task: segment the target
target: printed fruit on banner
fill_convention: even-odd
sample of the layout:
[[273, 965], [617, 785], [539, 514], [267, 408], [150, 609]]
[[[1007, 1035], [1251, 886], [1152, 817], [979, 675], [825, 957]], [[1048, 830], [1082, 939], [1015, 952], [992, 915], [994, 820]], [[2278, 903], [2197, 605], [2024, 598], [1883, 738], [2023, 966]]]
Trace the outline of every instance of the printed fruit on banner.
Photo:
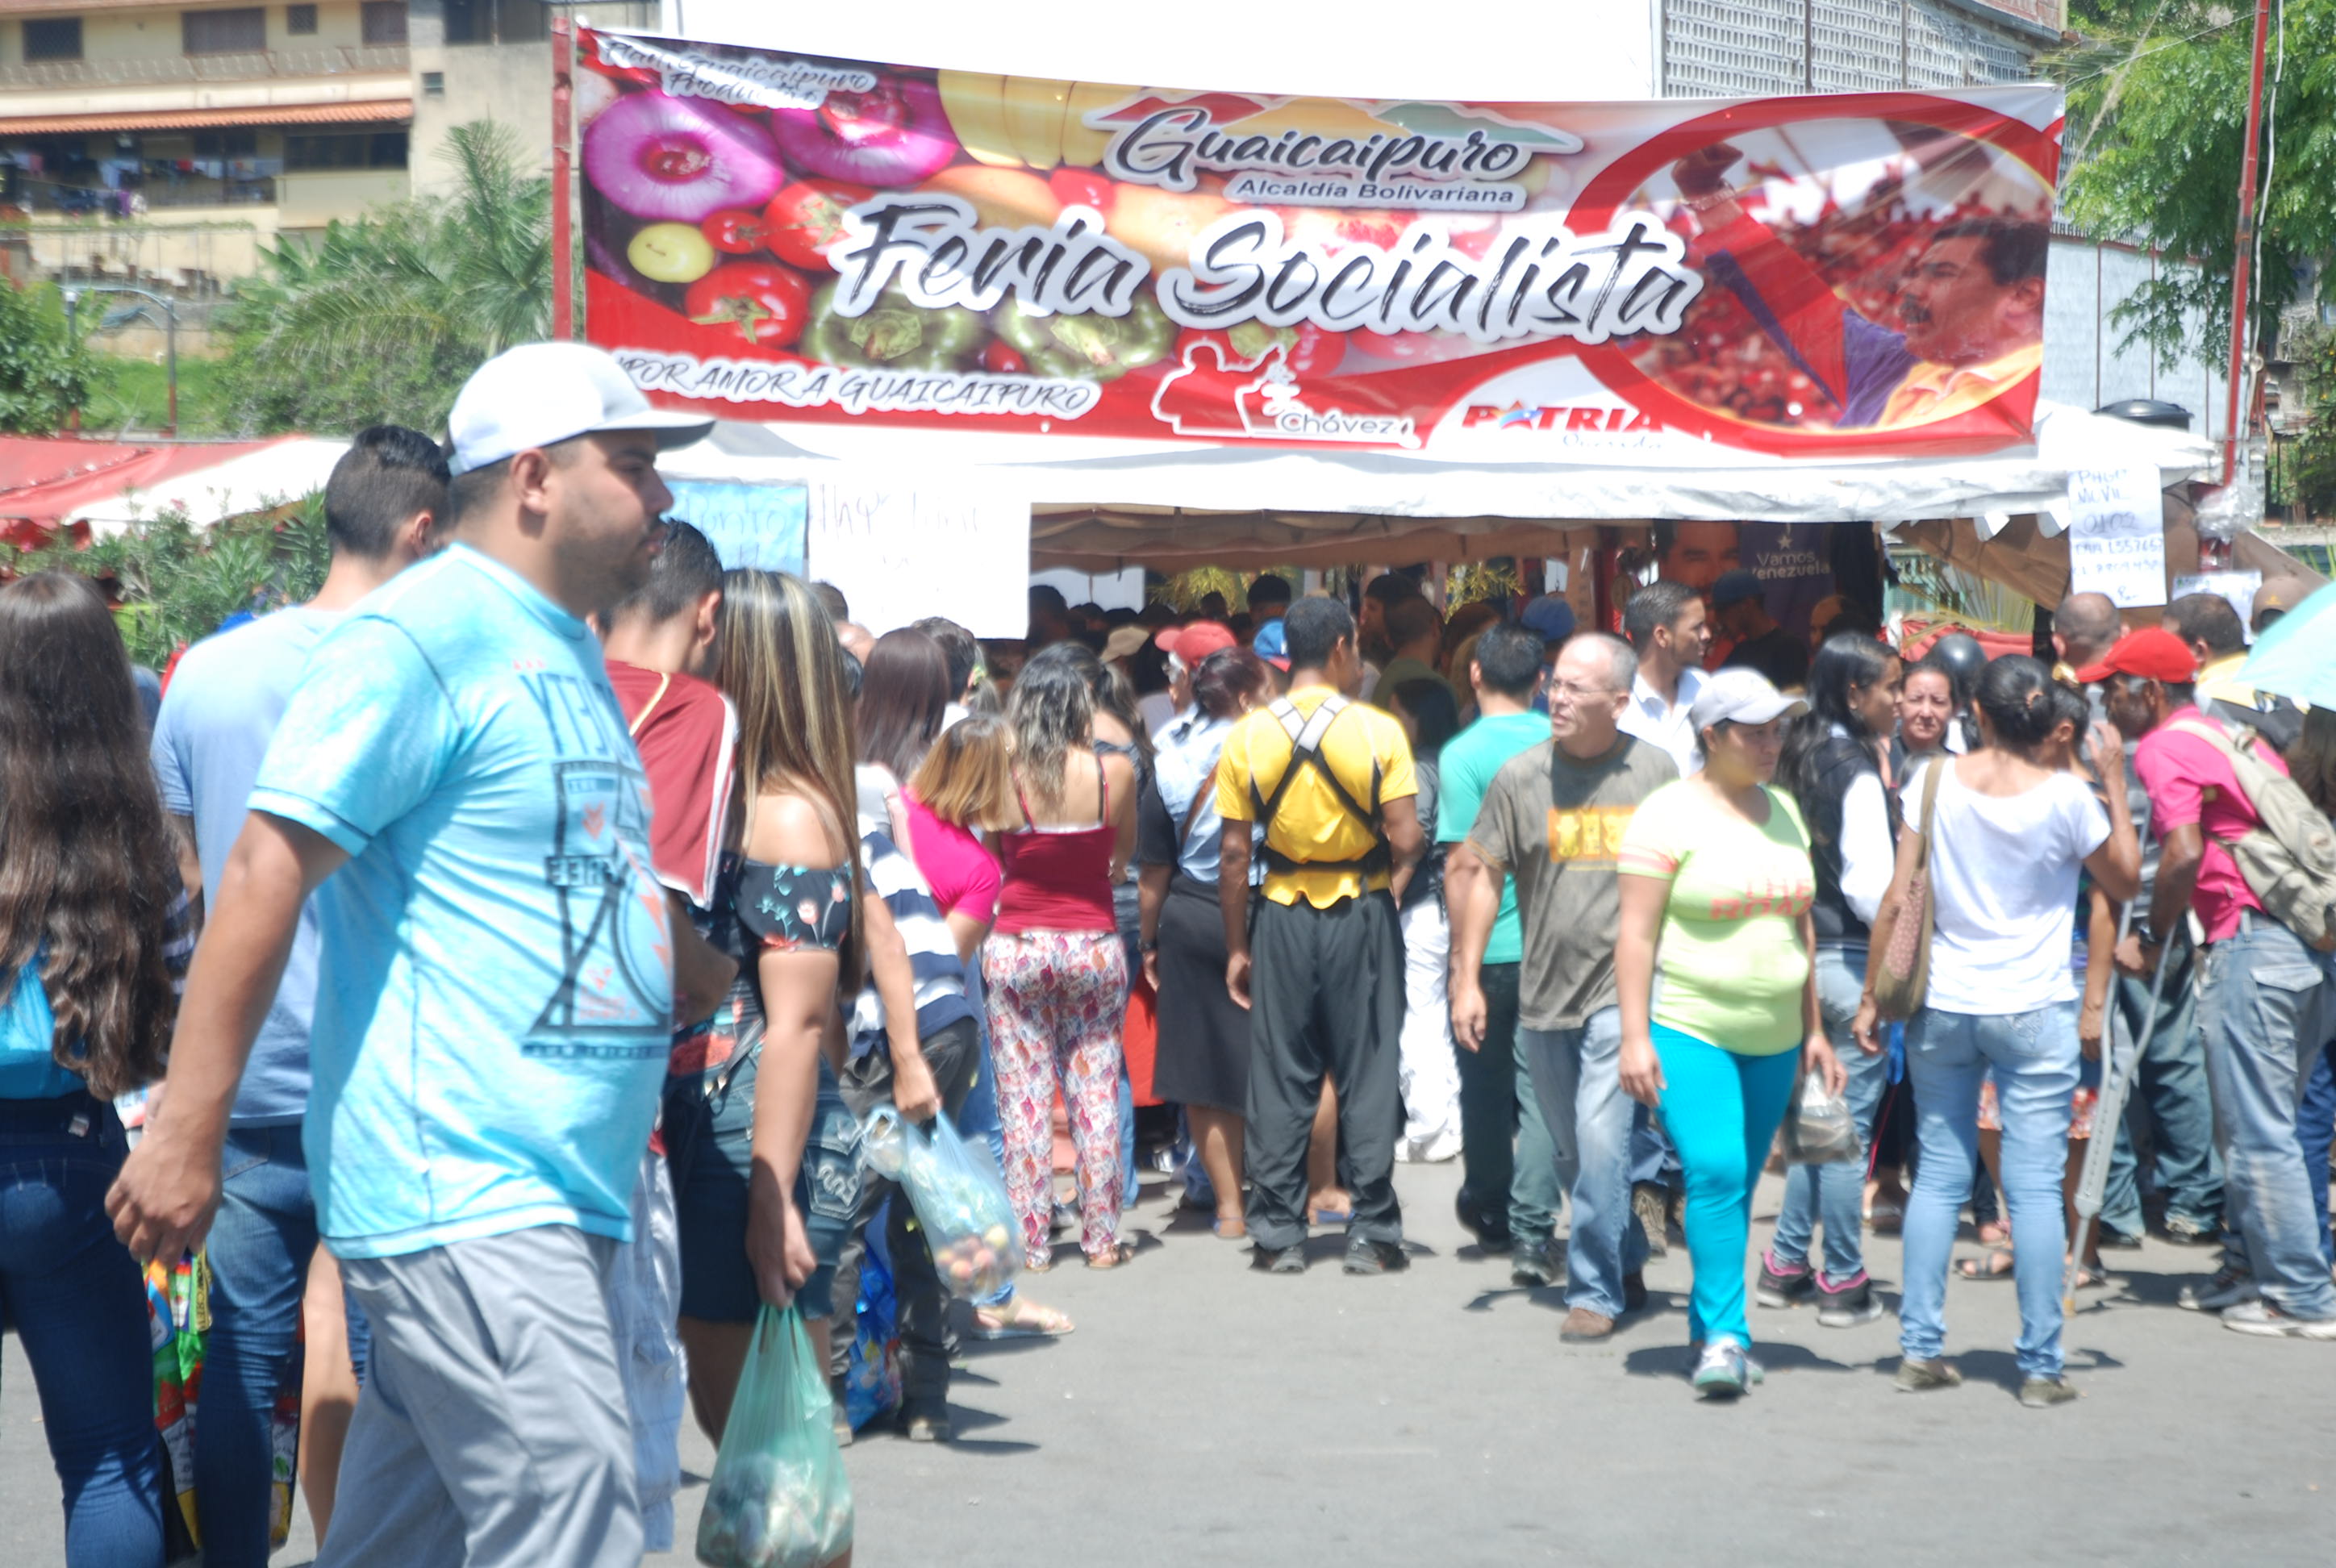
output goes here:
[[722, 335], [741, 344], [779, 349], [795, 342], [803, 331], [810, 307], [810, 285], [802, 275], [782, 266], [762, 262], [732, 262], [718, 268], [692, 285], [685, 297], [685, 314], [699, 325], [722, 328]]
[[937, 73], [939, 96], [958, 139], [978, 162], [997, 167], [1048, 170], [1059, 164], [1092, 166], [1101, 163], [1111, 133], [1086, 127], [1082, 117], [1132, 95], [1138, 90], [1123, 85], [942, 71]]
[[1156, 273], [1189, 265], [1192, 243], [1202, 230], [1234, 209], [1223, 197], [1205, 192], [1179, 193], [1140, 185], [1117, 185], [1110, 228], [1113, 236], [1150, 260]]
[[809, 358], [834, 365], [917, 371], [961, 370], [975, 359], [989, 334], [981, 315], [956, 307], [931, 308], [917, 306], [895, 287], [888, 287], [869, 310], [856, 317], [838, 315], [833, 307], [841, 283], [829, 283], [811, 299], [810, 323], [798, 350]]
[[648, 224], [634, 235], [627, 248], [627, 259], [633, 268], [650, 280], [665, 283], [691, 283], [704, 277], [715, 267], [715, 247], [699, 228], [678, 221]]
[[1051, 227], [1064, 204], [1049, 182], [1027, 171], [977, 165], [958, 165], [939, 171], [925, 182], [923, 190], [942, 191], [961, 198], [973, 207], [983, 226], [1010, 229]]
[[791, 167], [810, 175], [880, 186], [910, 186], [952, 162], [959, 150], [934, 83], [919, 78], [884, 77], [867, 93], [828, 91], [818, 109], [774, 108], [770, 119], [771, 132]]
[[785, 181], [772, 133], [760, 123], [722, 112], [717, 104], [655, 92], [631, 94], [599, 113], [584, 131], [584, 170], [594, 188], [619, 209], [636, 218], [695, 224], [722, 209], [760, 206]]
[[874, 191], [866, 186], [832, 179], [813, 179], [791, 183], [773, 198], [764, 212], [767, 247], [781, 258], [816, 273], [834, 269], [823, 252], [844, 237], [844, 213], [852, 207], [872, 198]]
[[766, 223], [763, 214], [750, 209], [726, 209], [708, 216], [700, 225], [701, 231], [715, 250], [733, 255], [749, 254], [765, 247], [767, 240]]
[[1042, 317], [1027, 314], [1010, 298], [991, 312], [991, 323], [1000, 338], [1020, 353], [1031, 372], [1044, 375], [1109, 381], [1164, 358], [1175, 340], [1177, 329], [1149, 295], [1138, 294], [1124, 317], [1056, 313]]
[[1107, 178], [1090, 170], [1066, 166], [1056, 170], [1047, 178], [1047, 184], [1062, 206], [1076, 205], [1087, 207], [1108, 217], [1114, 209], [1118, 186]]

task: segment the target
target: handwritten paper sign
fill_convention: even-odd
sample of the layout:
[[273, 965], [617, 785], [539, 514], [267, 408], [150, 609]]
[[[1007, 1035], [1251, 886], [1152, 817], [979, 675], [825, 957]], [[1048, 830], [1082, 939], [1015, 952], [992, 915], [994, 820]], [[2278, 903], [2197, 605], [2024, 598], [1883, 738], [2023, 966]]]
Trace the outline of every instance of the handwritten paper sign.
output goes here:
[[675, 479], [667, 482], [675, 499], [668, 515], [692, 524], [706, 536], [725, 569], [751, 568], [802, 573], [804, 569], [807, 492], [802, 485], [769, 485]]
[[2122, 608], [2166, 604], [2163, 508], [2158, 472], [2149, 465], [2126, 468], [2072, 470], [2068, 475], [2070, 570], [2069, 592], [2100, 592]]
[[952, 478], [949, 482], [902, 483], [899, 488], [827, 482], [813, 486], [808, 543], [808, 567], [813, 577], [833, 583], [846, 594], [854, 620], [879, 635], [926, 617], [946, 617], [982, 638], [1018, 638], [1027, 631], [1029, 572], [1029, 505], [1027, 498]]

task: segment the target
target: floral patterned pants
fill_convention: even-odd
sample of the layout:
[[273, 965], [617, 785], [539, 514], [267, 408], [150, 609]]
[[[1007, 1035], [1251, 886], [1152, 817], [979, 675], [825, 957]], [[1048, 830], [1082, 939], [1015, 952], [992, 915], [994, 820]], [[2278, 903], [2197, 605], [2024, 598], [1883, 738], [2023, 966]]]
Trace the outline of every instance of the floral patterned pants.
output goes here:
[[1124, 950], [1115, 932], [1030, 931], [992, 935], [984, 945], [982, 965], [998, 1109], [1005, 1146], [1006, 1184], [1021, 1226], [1027, 1266], [1039, 1269], [1050, 1263], [1053, 1202], [1051, 1108], [1059, 1081], [1076, 1148], [1080, 1186], [1082, 1248], [1090, 1258], [1106, 1255], [1115, 1244], [1120, 1200], [1118, 1079], [1122, 1057], [1122, 1030], [1129, 984]]

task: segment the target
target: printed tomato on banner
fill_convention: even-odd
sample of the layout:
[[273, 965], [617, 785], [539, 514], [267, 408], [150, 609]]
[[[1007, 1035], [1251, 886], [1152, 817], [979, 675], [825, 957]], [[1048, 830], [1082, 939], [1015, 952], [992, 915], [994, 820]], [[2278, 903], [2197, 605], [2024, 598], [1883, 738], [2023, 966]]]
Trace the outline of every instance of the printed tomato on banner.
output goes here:
[[1575, 104], [1329, 99], [1060, 82], [828, 58], [584, 29], [579, 93], [590, 331], [657, 403], [731, 416], [1215, 443], [1367, 446], [1475, 460], [1712, 463], [1807, 457], [1990, 451], [2031, 439], [2061, 103], [2051, 86], [1754, 100]]

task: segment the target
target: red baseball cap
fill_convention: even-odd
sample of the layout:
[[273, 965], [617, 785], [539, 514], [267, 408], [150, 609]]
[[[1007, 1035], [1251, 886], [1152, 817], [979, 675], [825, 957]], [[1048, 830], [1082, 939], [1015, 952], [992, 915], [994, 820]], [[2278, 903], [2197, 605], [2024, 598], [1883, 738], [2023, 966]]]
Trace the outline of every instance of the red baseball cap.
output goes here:
[[1218, 621], [1200, 620], [1185, 626], [1163, 628], [1153, 638], [1154, 645], [1181, 660], [1187, 668], [1195, 668], [1209, 654], [1237, 645], [1237, 639], [1230, 628]]
[[2075, 672], [2077, 680], [2088, 685], [2114, 675], [2124, 675], [2174, 684], [2193, 683], [2196, 674], [2196, 658], [2189, 647], [2172, 632], [2161, 628], [2146, 628], [2130, 632], [2117, 642], [2100, 662]]

